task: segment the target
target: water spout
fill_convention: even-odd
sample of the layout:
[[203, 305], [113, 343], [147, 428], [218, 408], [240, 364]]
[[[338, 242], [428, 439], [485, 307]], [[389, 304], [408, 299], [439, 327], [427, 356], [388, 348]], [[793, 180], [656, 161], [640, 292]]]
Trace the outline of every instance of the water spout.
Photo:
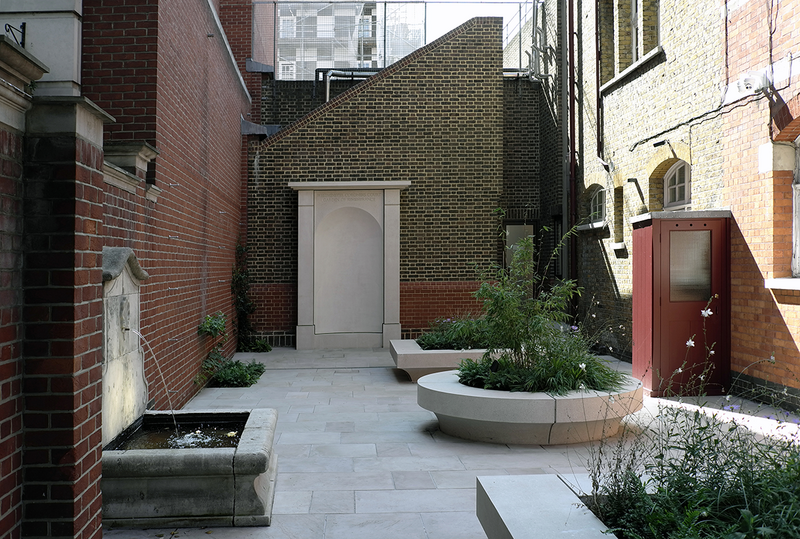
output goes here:
[[127, 327], [123, 327], [123, 331], [130, 331], [137, 335], [146, 345], [152, 357], [162, 381], [163, 385], [175, 428], [176, 436], [178, 435], [178, 427], [174, 412], [174, 408], [171, 401], [170, 394], [165, 378], [151, 346], [145, 337], [137, 330]]

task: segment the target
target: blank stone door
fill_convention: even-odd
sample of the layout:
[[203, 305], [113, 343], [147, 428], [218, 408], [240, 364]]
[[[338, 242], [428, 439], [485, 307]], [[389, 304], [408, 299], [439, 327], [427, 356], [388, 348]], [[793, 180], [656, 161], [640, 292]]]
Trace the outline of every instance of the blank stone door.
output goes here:
[[399, 239], [400, 191], [411, 183], [403, 181], [358, 182], [290, 182], [289, 187], [298, 191], [298, 319], [296, 345], [298, 349], [388, 347], [390, 339], [400, 339], [399, 306]]

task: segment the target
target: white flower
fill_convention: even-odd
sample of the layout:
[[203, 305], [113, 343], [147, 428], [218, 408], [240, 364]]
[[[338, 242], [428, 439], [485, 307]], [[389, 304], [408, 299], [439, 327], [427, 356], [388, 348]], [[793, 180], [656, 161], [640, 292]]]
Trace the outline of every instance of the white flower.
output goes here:
[[593, 318], [596, 318], [596, 315], [595, 314], [591, 314], [592, 319]]
[[612, 396], [609, 396], [609, 401], [610, 403], [614, 403], [615, 401], [613, 394]]
[[787, 387], [784, 387], [782, 391], [783, 396], [784, 395], [787, 395]]
[[727, 395], [725, 398], [725, 400], [729, 402], [731, 399], [731, 395]]
[[579, 386], [580, 391], [581, 390], [585, 390], [586, 388], [584, 384], [582, 382]]
[[704, 317], [708, 317], [712, 315], [713, 315], [713, 311], [709, 308], [705, 309], [702, 309], [701, 311], [701, 315]]
[[227, 433], [226, 436], [231, 437], [235, 437], [237, 435], [237, 431], [231, 431]]
[[586, 364], [584, 363], [580, 363], [579, 366], [580, 369], [584, 371], [586, 370]]
[[702, 382], [705, 378], [705, 375], [701, 374], [700, 376], [699, 374], [699, 378]]
[[680, 367], [677, 369], [676, 369], [675, 373], [682, 373], [683, 371], [684, 370]]
[[715, 353], [715, 351], [714, 350], [710, 350], [709, 353], [709, 355], [714, 355]]
[[686, 346], [689, 347], [694, 347], [695, 345], [695, 343], [693, 339], [689, 339], [688, 341], [687, 339]]
[[770, 363], [774, 364], [776, 362], [774, 352], [772, 355], [771, 353], [770, 360], [769, 358]]

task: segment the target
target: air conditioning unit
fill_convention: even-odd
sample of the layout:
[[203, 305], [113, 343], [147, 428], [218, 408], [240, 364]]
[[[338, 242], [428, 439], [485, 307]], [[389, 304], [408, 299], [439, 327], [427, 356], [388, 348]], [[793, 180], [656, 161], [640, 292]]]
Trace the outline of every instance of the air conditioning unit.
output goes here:
[[771, 84], [770, 80], [765, 72], [749, 72], [741, 76], [737, 83], [738, 91], [743, 94], [753, 94], [768, 90]]

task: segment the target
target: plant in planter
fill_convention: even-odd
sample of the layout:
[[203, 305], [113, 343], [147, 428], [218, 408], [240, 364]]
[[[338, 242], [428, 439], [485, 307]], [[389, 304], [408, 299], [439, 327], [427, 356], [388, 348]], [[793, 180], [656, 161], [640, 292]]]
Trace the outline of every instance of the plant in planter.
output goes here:
[[[800, 420], [784, 410], [792, 404], [786, 387], [779, 391], [766, 385], [745, 396], [750, 400], [769, 403], [774, 412], [762, 421], [763, 432], [752, 431], [753, 418], [730, 415], [741, 406], [731, 394], [724, 397], [721, 412], [708, 407], [701, 396], [697, 405], [688, 404], [679, 396], [661, 402], [654, 416], [641, 415], [624, 427], [616, 440], [602, 443], [592, 451], [589, 466], [592, 483], [592, 496], [586, 501], [604, 523], [622, 539], [669, 539], [678, 538], [717, 539], [754, 539], [760, 537], [800, 537], [800, 431], [796, 425]], [[663, 383], [664, 387], [702, 395], [709, 382], [715, 344], [705, 341], [706, 366], [700, 365], [687, 382], [673, 385], [672, 378], [685, 374], [686, 364], [680, 367]], [[704, 319], [712, 315], [711, 300], [701, 314]], [[686, 342], [687, 348], [695, 347], [695, 335]], [[774, 355], [751, 364], [776, 361]], [[787, 371], [783, 379], [797, 378]]]
[[643, 395], [641, 383], [615, 370], [590, 352], [588, 342], [578, 326], [570, 326], [567, 311], [570, 301], [581, 292], [574, 281], [546, 282], [547, 264], [539, 270], [532, 237], [517, 243], [514, 256], [509, 268], [495, 267], [475, 295], [484, 302], [487, 349], [479, 360], [462, 359], [459, 370], [426, 375], [418, 380], [418, 404], [436, 414], [441, 431], [461, 438], [505, 444], [551, 444], [574, 443], [600, 439], [615, 434], [623, 417], [641, 408]]
[[578, 389], [607, 391], [619, 389], [624, 375], [611, 369], [591, 352], [589, 344], [580, 327], [569, 324], [568, 309], [571, 301], [581, 294], [581, 290], [572, 279], [547, 283], [548, 266], [565, 240], [560, 244], [544, 266], [539, 263], [540, 254], [535, 248], [532, 237], [527, 237], [516, 244], [513, 258], [508, 268], [496, 267], [484, 277], [475, 297], [483, 301], [485, 314], [483, 319], [487, 352], [480, 361], [465, 360], [459, 369], [459, 381], [468, 386], [512, 391], [547, 392], [559, 395]]

